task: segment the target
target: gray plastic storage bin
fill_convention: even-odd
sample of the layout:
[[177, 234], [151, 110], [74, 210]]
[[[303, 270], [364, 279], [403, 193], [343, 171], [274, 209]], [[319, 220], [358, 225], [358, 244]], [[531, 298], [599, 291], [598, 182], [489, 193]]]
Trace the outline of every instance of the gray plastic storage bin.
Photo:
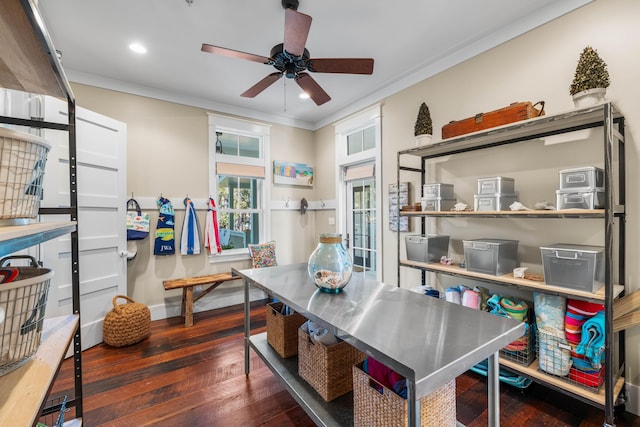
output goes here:
[[512, 272], [518, 265], [518, 258], [517, 254], [518, 240], [490, 239], [475, 239], [473, 240], [463, 240], [464, 252], [466, 268], [469, 271], [499, 276]]
[[426, 235], [416, 235], [406, 236], [405, 240], [406, 244], [407, 259], [409, 260], [428, 263], [433, 262], [439, 262], [442, 256], [448, 256], [449, 236], [430, 234]]
[[477, 194], [482, 195], [489, 194], [487, 195], [502, 194], [515, 194], [515, 186], [514, 179], [510, 178], [497, 176], [498, 177], [493, 177], [479, 178], [477, 181], [478, 189]]
[[560, 182], [559, 189], [595, 188], [604, 188], [604, 173], [603, 169], [591, 166], [589, 167], [584, 167], [560, 170], [559, 173]]
[[513, 203], [517, 201], [517, 194], [496, 194], [488, 195], [474, 195], [474, 211], [495, 211], [510, 210], [509, 206]]
[[600, 209], [604, 208], [605, 198], [605, 193], [603, 188], [599, 188], [595, 189], [582, 189], [556, 190], [556, 199], [557, 209]]
[[545, 284], [560, 286], [594, 293], [604, 285], [604, 247], [569, 244], [555, 244], [545, 247], [540, 247], [543, 265]]
[[423, 184], [423, 198], [431, 199], [435, 199], [439, 198], [444, 199], [454, 199], [454, 188], [453, 184], [437, 183], [432, 183], [428, 184]]

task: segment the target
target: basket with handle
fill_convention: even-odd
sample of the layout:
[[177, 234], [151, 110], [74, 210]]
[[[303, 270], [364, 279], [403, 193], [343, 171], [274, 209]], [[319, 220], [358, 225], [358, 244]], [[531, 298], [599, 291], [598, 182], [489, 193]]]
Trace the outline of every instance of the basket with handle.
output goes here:
[[42, 196], [42, 186], [47, 155], [51, 147], [47, 141], [40, 137], [6, 128], [0, 126], [0, 225], [11, 225], [28, 223], [30, 218], [36, 218]]
[[[149, 308], [144, 304], [135, 302], [134, 300], [126, 296], [120, 295], [115, 295], [112, 301], [114, 308], [105, 316], [103, 326], [103, 339], [105, 343], [113, 347], [121, 347], [134, 344], [146, 338], [151, 334], [150, 327], [151, 316]], [[116, 303], [118, 299], [125, 299], [128, 303], [122, 304]]]
[[[4, 375], [24, 365], [39, 348], [50, 282], [54, 272], [50, 269], [40, 267], [35, 258], [28, 256], [12, 256], [0, 260], [0, 323], [0, 375]], [[9, 261], [24, 258], [29, 260], [31, 265], [26, 267], [10, 267]]]

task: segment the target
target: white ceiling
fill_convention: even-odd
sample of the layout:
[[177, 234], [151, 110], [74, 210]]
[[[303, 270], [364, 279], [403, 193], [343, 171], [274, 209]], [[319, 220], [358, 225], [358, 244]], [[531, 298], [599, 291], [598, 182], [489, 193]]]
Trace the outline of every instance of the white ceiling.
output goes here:
[[[284, 40], [284, 11], [280, 0], [194, 0], [190, 6], [186, 0], [39, 0], [39, 6], [54, 44], [62, 52], [64, 70], [71, 81], [147, 96], [242, 116], [310, 129], [316, 129], [534, 28], [587, 3], [592, 0], [318, 0], [300, 0], [299, 12], [312, 16], [313, 20], [306, 46], [313, 58], [338, 57], [370, 57], [375, 59], [373, 75], [357, 75], [313, 73], [313, 77], [333, 99], [322, 106], [298, 98], [300, 90], [294, 80], [283, 78], [253, 99], [239, 97], [241, 93], [275, 70], [268, 65], [201, 52], [202, 42], [268, 57], [272, 47]], [[146, 55], [136, 55], [127, 48], [134, 40], [147, 46]]]

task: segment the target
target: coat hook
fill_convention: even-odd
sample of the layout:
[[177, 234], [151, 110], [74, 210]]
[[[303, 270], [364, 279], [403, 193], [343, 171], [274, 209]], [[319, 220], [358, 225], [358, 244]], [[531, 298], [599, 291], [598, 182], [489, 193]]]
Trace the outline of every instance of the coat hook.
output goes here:
[[324, 207], [326, 206], [324, 201], [321, 199], [320, 201], [321, 207], [325, 208]]
[[285, 203], [285, 207], [287, 207], [288, 209], [289, 205], [289, 197], [287, 197], [287, 199]]

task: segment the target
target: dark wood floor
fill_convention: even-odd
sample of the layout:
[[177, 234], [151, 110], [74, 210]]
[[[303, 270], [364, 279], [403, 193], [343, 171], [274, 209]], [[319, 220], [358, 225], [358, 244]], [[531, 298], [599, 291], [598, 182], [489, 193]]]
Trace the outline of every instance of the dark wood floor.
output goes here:
[[[219, 426], [224, 427], [247, 426], [302, 427], [314, 425], [304, 412], [283, 388], [278, 380], [252, 351], [252, 371], [247, 379], [244, 373], [242, 305], [195, 314], [195, 325], [185, 329], [182, 318], [173, 318], [152, 322], [152, 337], [134, 345], [118, 349], [100, 345], [83, 352], [84, 427], [111, 426], [115, 427], [162, 426], [182, 427]], [[506, 385], [501, 385], [501, 426], [558, 426], [602, 427], [604, 412], [533, 383], [525, 392]], [[487, 426], [487, 397], [486, 378], [473, 373], [465, 373], [457, 379], [457, 419], [468, 427]], [[53, 387], [53, 396], [72, 395], [72, 361], [66, 360]], [[265, 329], [264, 302], [254, 303], [252, 325], [257, 331]], [[640, 418], [622, 412], [616, 419], [616, 427], [640, 427]]]

